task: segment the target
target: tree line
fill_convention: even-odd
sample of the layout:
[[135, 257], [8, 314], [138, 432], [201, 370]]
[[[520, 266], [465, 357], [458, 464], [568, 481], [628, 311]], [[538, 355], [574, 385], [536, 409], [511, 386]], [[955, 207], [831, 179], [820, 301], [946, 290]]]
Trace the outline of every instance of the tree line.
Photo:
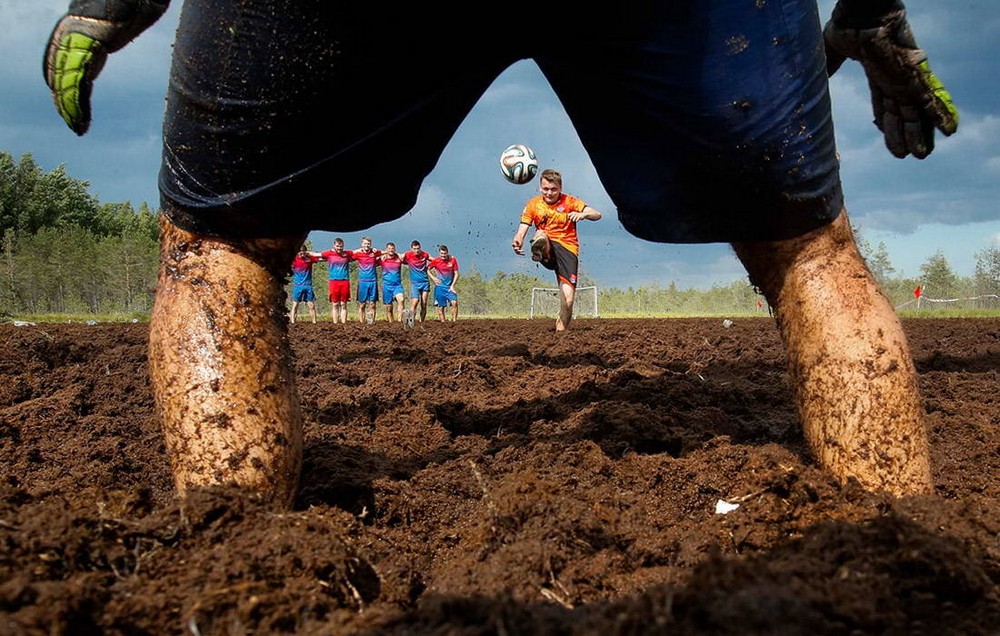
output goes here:
[[150, 312], [158, 259], [157, 214], [143, 203], [137, 211], [130, 203], [100, 203], [89, 191], [89, 183], [70, 177], [62, 166], [45, 173], [27, 153], [17, 161], [7, 152], [0, 152], [0, 315], [60, 313], [125, 314], [141, 315]]
[[[62, 166], [45, 173], [27, 153], [18, 160], [0, 150], [0, 316], [63, 313], [143, 317], [151, 310], [158, 260], [157, 212], [143, 202], [137, 209], [130, 203], [102, 203], [89, 193], [89, 182], [71, 178]], [[624, 288], [605, 288], [582, 271], [580, 286], [597, 285], [599, 316], [650, 316], [716, 314], [748, 315], [768, 313], [766, 303], [746, 278], [706, 289], [681, 289], [673, 282]], [[1000, 308], [1000, 245], [977, 252], [975, 271], [969, 278], [956, 275], [942, 253], [932, 255], [921, 267], [919, 277], [897, 278], [884, 244], [873, 246], [859, 237], [859, 248], [876, 278], [895, 307], [915, 299], [914, 290], [920, 285], [926, 298], [942, 299], [965, 298], [988, 308]], [[553, 281], [528, 274], [498, 272], [488, 279], [473, 268], [462, 273], [459, 284], [461, 316], [528, 316], [533, 288], [551, 288]], [[321, 266], [314, 268], [314, 281], [319, 299], [325, 298], [326, 270]]]

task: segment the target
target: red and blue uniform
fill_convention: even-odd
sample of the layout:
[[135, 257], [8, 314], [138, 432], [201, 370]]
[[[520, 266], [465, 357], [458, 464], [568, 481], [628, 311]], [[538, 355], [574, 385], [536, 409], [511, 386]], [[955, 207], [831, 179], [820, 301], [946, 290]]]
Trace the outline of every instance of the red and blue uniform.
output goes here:
[[428, 267], [436, 272], [437, 276], [440, 280], [440, 284], [436, 285], [434, 291], [434, 306], [445, 307], [458, 300], [458, 294], [450, 289], [455, 279], [455, 275], [459, 270], [459, 265], [457, 260], [454, 256], [450, 256], [447, 260], [441, 257], [436, 257], [429, 262]]
[[312, 280], [312, 274], [313, 264], [321, 260], [319, 257], [308, 254], [297, 254], [293, 260], [292, 265], [292, 300], [295, 302], [315, 302], [315, 295]]
[[364, 251], [359, 249], [353, 252], [353, 259], [358, 265], [358, 278], [357, 301], [361, 303], [377, 301], [377, 269], [380, 264], [379, 258], [382, 252], [376, 248], [369, 251]]
[[395, 254], [392, 258], [386, 257], [381, 260], [382, 276], [381, 280], [382, 284], [382, 291], [383, 303], [387, 305], [391, 304], [396, 296], [402, 297], [404, 293], [401, 276], [403, 261], [399, 254]]
[[350, 300], [350, 289], [349, 280], [350, 274], [349, 265], [353, 258], [353, 252], [349, 250], [336, 251], [331, 249], [321, 253], [321, 257], [327, 261], [329, 273], [329, 301], [335, 303], [346, 302]]
[[410, 298], [419, 298], [422, 292], [428, 292], [430, 289], [430, 283], [427, 272], [429, 263], [431, 259], [430, 254], [422, 250], [415, 252], [412, 249], [403, 255], [403, 263], [408, 266], [410, 274]]
[[349, 280], [349, 265], [353, 258], [353, 252], [350, 250], [343, 250], [339, 253], [333, 249], [322, 252], [321, 257], [327, 261], [329, 272], [329, 280]]

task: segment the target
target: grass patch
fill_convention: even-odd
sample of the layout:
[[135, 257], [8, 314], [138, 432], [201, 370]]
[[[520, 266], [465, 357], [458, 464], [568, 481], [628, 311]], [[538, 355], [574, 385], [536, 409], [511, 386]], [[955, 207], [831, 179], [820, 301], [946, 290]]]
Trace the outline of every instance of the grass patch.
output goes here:
[[120, 314], [55, 313], [9, 315], [5, 314], [2, 319], [10, 321], [22, 321], [38, 323], [87, 323], [91, 322], [102, 323], [117, 323], [148, 322], [150, 316], [142, 311]]

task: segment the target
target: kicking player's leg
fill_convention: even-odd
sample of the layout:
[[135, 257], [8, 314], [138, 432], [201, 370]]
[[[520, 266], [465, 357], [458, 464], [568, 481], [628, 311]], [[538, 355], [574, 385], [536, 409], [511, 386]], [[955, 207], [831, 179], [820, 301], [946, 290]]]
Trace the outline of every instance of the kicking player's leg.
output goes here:
[[167, 221], [161, 221], [160, 271], [151, 321], [149, 358], [152, 385], [177, 489], [182, 496], [191, 487], [235, 483], [274, 499], [278, 505], [290, 505], [296, 490], [301, 465], [302, 423], [292, 368], [285, 313], [277, 310], [283, 303], [283, 284], [290, 261], [304, 236], [248, 241], [225, 241], [184, 232]]
[[559, 289], [559, 310], [555, 328], [557, 332], [567, 330], [572, 319], [576, 288], [575, 283], [577, 279], [579, 268], [579, 256], [558, 243], [547, 241], [550, 245], [551, 255], [551, 268], [555, 271], [557, 285]]
[[565, 331], [569, 326], [572, 319], [575, 294], [575, 287], [571, 284], [563, 280], [558, 280], [560, 305], [555, 329], [558, 331]]
[[793, 394], [808, 443], [816, 460], [843, 482], [853, 477], [870, 490], [884, 490], [898, 496], [932, 491], [928, 442], [912, 359], [900, 321], [863, 262], [844, 212], [832, 223], [793, 240], [733, 244], [737, 254], [775, 311], [778, 327], [786, 348]]

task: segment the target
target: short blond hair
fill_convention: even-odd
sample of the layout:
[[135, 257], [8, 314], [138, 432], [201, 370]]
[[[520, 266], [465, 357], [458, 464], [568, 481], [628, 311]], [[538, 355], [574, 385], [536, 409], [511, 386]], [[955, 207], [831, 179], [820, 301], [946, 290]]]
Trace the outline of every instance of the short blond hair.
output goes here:
[[558, 185], [561, 187], [562, 185], [562, 180], [561, 173], [554, 169], [545, 169], [541, 174], [540, 178], [549, 181]]

